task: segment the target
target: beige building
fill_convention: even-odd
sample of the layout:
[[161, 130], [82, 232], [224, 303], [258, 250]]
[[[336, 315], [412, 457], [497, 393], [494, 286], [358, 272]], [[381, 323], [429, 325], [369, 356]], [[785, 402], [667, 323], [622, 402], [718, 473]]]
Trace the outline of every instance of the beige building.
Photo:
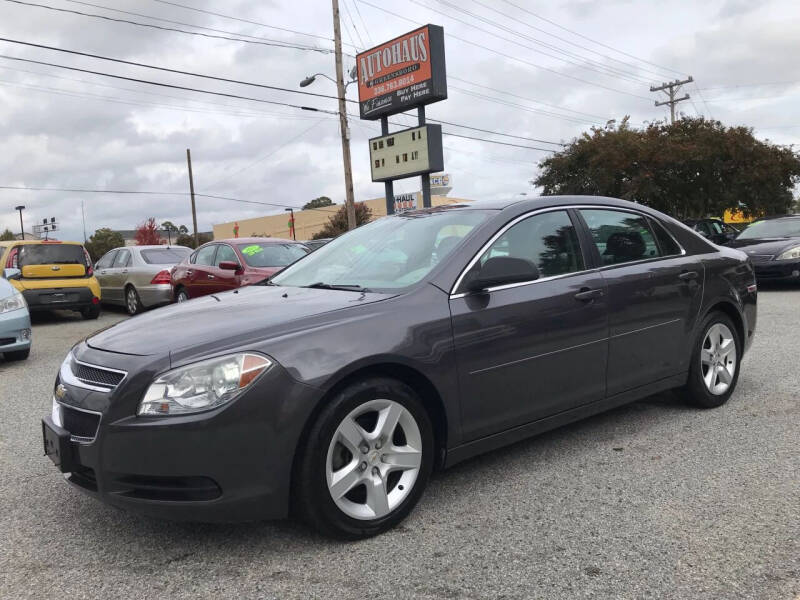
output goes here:
[[[237, 237], [265, 236], [291, 239], [291, 233], [289, 229], [290, 212], [283, 213], [213, 225], [214, 240], [235, 238], [234, 228], [238, 222], [239, 229]], [[330, 216], [340, 209], [342, 205], [335, 205], [316, 209], [294, 211], [296, 235], [296, 240], [307, 240], [324, 227]], [[365, 201], [372, 213], [373, 220], [386, 215], [386, 200], [382, 197]], [[462, 203], [470, 201], [444, 196], [431, 196], [431, 206], [437, 206]], [[416, 201], [417, 207], [422, 204], [419, 192], [405, 195], [401, 197], [417, 196]]]

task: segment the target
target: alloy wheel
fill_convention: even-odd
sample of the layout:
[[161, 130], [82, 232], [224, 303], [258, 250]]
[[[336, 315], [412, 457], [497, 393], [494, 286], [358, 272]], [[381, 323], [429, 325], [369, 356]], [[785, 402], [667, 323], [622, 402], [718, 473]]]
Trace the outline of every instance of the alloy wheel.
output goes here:
[[399, 403], [388, 399], [376, 399], [365, 403], [349, 413], [338, 426], [330, 443], [326, 459], [326, 476], [328, 489], [335, 504], [347, 515], [358, 520], [372, 520], [384, 517], [397, 508], [411, 494], [422, 464], [422, 438], [419, 426], [409, 410]]
[[184, 302], [188, 300], [188, 296], [185, 291], [184, 292], [183, 290], [178, 293], [177, 298], [177, 302], [180, 303]]
[[130, 315], [134, 315], [138, 310], [138, 298], [136, 292], [133, 288], [128, 288], [126, 295], [127, 308]]
[[701, 364], [701, 373], [707, 389], [712, 395], [721, 395], [727, 392], [733, 381], [737, 365], [737, 356], [736, 343], [734, 335], [728, 326], [722, 323], [716, 323], [709, 328], [704, 339], [700, 354]]

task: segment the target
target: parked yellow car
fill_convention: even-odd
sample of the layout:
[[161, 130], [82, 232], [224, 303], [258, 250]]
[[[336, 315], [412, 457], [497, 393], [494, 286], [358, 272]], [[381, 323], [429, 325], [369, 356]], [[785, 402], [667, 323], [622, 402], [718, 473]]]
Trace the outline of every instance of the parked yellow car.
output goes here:
[[0, 266], [19, 271], [12, 274], [9, 280], [23, 295], [31, 312], [58, 309], [74, 310], [80, 312], [85, 319], [95, 319], [99, 316], [101, 292], [99, 284], [94, 275], [90, 256], [83, 246], [76, 242], [46, 241], [37, 240], [33, 241], [12, 241], [0, 242]]

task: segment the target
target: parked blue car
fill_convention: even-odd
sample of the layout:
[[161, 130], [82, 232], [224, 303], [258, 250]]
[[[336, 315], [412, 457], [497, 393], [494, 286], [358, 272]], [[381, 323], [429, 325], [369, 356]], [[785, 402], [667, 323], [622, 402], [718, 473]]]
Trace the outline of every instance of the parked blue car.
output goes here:
[[30, 316], [27, 304], [22, 294], [7, 280], [19, 275], [19, 269], [5, 269], [0, 280], [0, 352], [7, 361], [23, 360], [29, 357], [32, 336]]

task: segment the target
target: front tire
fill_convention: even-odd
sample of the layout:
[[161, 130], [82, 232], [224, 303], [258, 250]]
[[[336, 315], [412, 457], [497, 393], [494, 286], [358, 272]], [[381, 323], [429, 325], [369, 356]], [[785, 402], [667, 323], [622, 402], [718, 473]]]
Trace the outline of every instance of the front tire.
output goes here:
[[738, 382], [742, 352], [742, 344], [735, 325], [727, 315], [721, 312], [711, 312], [703, 322], [693, 351], [688, 381], [683, 389], [684, 394], [691, 403], [703, 408], [714, 408], [725, 404], [733, 393]]
[[434, 436], [430, 418], [416, 393], [406, 384], [389, 378], [373, 377], [353, 383], [339, 392], [329, 401], [312, 426], [298, 463], [295, 479], [295, 495], [300, 516], [320, 532], [341, 539], [361, 539], [379, 534], [397, 525], [409, 514], [420, 498], [432, 472], [434, 457]]

